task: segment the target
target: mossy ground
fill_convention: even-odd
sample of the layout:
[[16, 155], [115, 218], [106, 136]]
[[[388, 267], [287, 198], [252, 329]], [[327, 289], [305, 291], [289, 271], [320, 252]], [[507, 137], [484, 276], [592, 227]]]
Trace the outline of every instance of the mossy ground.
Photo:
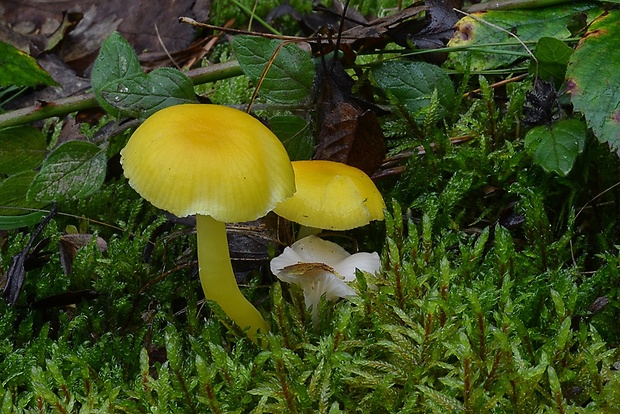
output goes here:
[[[535, 166], [525, 152], [519, 120], [527, 83], [516, 83], [501, 90], [505, 100], [497, 101], [485, 78], [463, 80], [460, 88], [482, 87], [481, 98], [462, 101], [452, 117], [439, 126], [429, 121], [424, 140], [404, 133], [396, 114], [383, 122], [393, 152], [424, 146], [426, 154], [409, 156], [406, 170], [378, 182], [389, 206], [386, 221], [345, 235], [363, 250], [380, 250], [384, 269], [380, 275], [357, 274], [359, 297], [346, 301], [320, 303], [320, 325], [313, 327], [300, 290], [275, 281], [264, 265], [255, 267], [243, 289], [273, 327], [261, 349], [235, 331], [217, 308], [204, 303], [195, 263], [195, 237], [189, 226], [169, 223], [162, 213], [139, 198], [122, 177], [111, 174], [102, 190], [83, 201], [63, 204], [39, 239], [50, 240], [42, 256], [32, 258], [17, 306], [0, 303], [0, 405], [3, 413], [39, 412], [220, 413], [347, 412], [370, 413], [533, 413], [554, 412], [615, 413], [620, 405], [619, 298], [618, 209], [616, 184], [620, 171], [618, 157], [592, 138], [569, 176], [562, 179]], [[109, 247], [101, 253], [93, 242], [77, 251], [71, 274], [64, 274], [57, 245], [68, 225], [103, 238]], [[1, 234], [0, 267], [4, 272], [28, 241], [32, 228]], [[452, 145], [447, 138], [467, 134], [473, 139]], [[117, 137], [109, 152], [116, 153], [127, 137]], [[61, 301], [57, 295], [73, 292], [73, 299]]]
[[[57, 215], [41, 235], [50, 240], [44, 265], [29, 271], [17, 307], [0, 304], [0, 373], [4, 412], [206, 412], [488, 412], [612, 412], [620, 403], [618, 376], [618, 298], [617, 209], [614, 190], [594, 198], [613, 184], [619, 168], [615, 155], [593, 141], [571, 177], [559, 179], [540, 171], [522, 153], [522, 139], [509, 137], [483, 146], [483, 134], [475, 141], [457, 146], [446, 146], [440, 154], [412, 157], [405, 173], [382, 183], [391, 210], [385, 223], [351, 234], [365, 248], [380, 248], [385, 269], [380, 276], [358, 275], [359, 299], [321, 304], [321, 325], [312, 327], [299, 290], [277, 283], [259, 269], [253, 273], [252, 288], [243, 291], [257, 303], [272, 327], [264, 350], [226, 329], [208, 307], [201, 304], [202, 292], [195, 274], [194, 236], [188, 227], [177, 225], [161, 233], [164, 217], [129, 189], [123, 178], [111, 179], [100, 193], [80, 203], [58, 206], [62, 213], [80, 214], [81, 219]], [[104, 254], [92, 244], [79, 250], [70, 275], [63, 274], [56, 245], [67, 224], [99, 235], [109, 243]], [[29, 229], [3, 235], [2, 265], [5, 270], [29, 238]], [[37, 300], [62, 293], [96, 291], [66, 306], [36, 306]], [[609, 301], [601, 310], [596, 308], [597, 299]], [[147, 263], [143, 258], [149, 245], [153, 248]]]

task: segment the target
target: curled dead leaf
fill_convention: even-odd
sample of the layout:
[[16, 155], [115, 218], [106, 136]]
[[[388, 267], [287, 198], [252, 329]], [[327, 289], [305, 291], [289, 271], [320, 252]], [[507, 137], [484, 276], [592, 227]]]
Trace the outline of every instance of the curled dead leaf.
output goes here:
[[377, 170], [385, 156], [385, 139], [376, 113], [371, 109], [372, 105], [353, 96], [351, 90], [354, 84], [353, 80], [345, 71], [338, 61], [332, 61], [324, 63], [324, 69], [317, 76], [319, 80], [318, 113], [318, 132], [317, 145], [314, 158], [317, 159], [341, 162], [358, 168], [370, 176]]
[[[78, 250], [90, 244], [94, 236], [91, 234], [64, 234], [59, 241], [59, 245], [61, 265], [65, 274], [70, 274], [72, 271], [72, 263], [77, 254]], [[107, 251], [107, 243], [102, 237], [97, 237], [95, 244], [95, 248], [102, 253]]]

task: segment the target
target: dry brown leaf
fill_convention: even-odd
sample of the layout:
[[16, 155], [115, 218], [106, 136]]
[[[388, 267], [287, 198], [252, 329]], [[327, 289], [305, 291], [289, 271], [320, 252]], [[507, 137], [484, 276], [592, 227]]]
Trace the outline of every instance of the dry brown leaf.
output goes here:
[[338, 62], [325, 62], [323, 73], [318, 75], [320, 81], [318, 102], [318, 132], [317, 145], [314, 158], [341, 162], [360, 169], [370, 176], [377, 170], [385, 155], [384, 136], [376, 114], [370, 108], [364, 108], [362, 101], [352, 96], [351, 89], [354, 82]]
[[[88, 245], [92, 240], [94, 236], [91, 234], [70, 234], [66, 234], [60, 237], [59, 245], [61, 264], [65, 273], [66, 274], [70, 274], [72, 270], [72, 263], [76, 256], [79, 249]], [[101, 252], [107, 251], [107, 243], [102, 237], [97, 237], [95, 244], [96, 249]]]
[[187, 47], [193, 39], [194, 31], [192, 27], [178, 23], [178, 16], [192, 16], [200, 20], [206, 19], [210, 8], [210, 0], [170, 0], [153, 3], [147, 0], [136, 1], [116, 0], [101, 1], [95, 0], [4, 0], [0, 5], [0, 12], [2, 16], [4, 38], [12, 38], [22, 48], [27, 44], [41, 43], [44, 38], [49, 38], [61, 25], [67, 12], [81, 14], [82, 18], [72, 31], [63, 40], [59, 54], [79, 72], [86, 69], [94, 59], [102, 42], [109, 36], [112, 31], [117, 30], [134, 46], [138, 53], [149, 51], [176, 51]]

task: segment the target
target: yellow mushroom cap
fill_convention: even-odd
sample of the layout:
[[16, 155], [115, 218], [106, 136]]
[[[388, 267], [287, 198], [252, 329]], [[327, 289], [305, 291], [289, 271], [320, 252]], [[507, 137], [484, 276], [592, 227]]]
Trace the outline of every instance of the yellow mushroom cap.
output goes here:
[[342, 163], [322, 160], [292, 162], [294, 171], [297, 190], [293, 196], [277, 204], [274, 212], [287, 219], [305, 226], [333, 230], [347, 230], [365, 225], [374, 220], [383, 220], [385, 204], [381, 195], [374, 183], [365, 173], [354, 167]]
[[274, 207], [276, 203], [292, 195], [295, 188], [294, 175], [290, 161], [285, 149], [276, 136], [260, 122], [244, 112], [224, 106], [203, 104], [184, 104], [165, 108], [152, 115], [134, 132], [121, 154], [121, 163], [131, 186], [144, 198], [157, 207], [168, 211], [180, 217], [195, 214], [208, 215], [221, 222], [237, 222], [253, 220], [264, 215]]

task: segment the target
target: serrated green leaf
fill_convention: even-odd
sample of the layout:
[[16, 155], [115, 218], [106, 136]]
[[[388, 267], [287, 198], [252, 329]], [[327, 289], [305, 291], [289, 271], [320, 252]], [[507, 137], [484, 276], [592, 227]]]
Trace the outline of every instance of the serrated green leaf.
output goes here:
[[[571, 34], [567, 27], [574, 15], [596, 8], [596, 3], [581, 3], [575, 2], [575, 4], [528, 10], [502, 10], [474, 13], [461, 19], [455, 26], [456, 30], [454, 35], [447, 45], [451, 47], [464, 47], [469, 49], [450, 52], [446, 66], [462, 70], [468, 69], [474, 71], [492, 69], [508, 65], [523, 57], [529, 56], [527, 51], [510, 33], [514, 34], [523, 42], [536, 42], [542, 37], [554, 37], [560, 39], [570, 38]], [[502, 43], [508, 43], [508, 45], [496, 45]], [[504, 32], [496, 27], [504, 28]]]
[[143, 73], [139, 61], [135, 52], [131, 45], [117, 32], [113, 32], [103, 43], [99, 53], [93, 65], [91, 76], [91, 84], [96, 98], [99, 103], [105, 110], [114, 115], [118, 116], [120, 111], [108, 103], [101, 95], [101, 89], [106, 85], [114, 81]]
[[100, 95], [105, 101], [123, 114], [144, 119], [161, 109], [174, 105], [196, 102], [193, 86], [191, 79], [178, 70], [170, 68], [159, 68], [147, 74], [142, 73], [114, 80], [102, 86], [100, 90]]
[[37, 167], [44, 159], [47, 151], [45, 138], [38, 129], [27, 126], [21, 126], [19, 127], [9, 128], [0, 130], [0, 174], [13, 174]]
[[[561, 40], [550, 37], [543, 37], [538, 42], [534, 54], [538, 62], [538, 73], [539, 77], [546, 80], [553, 79], [558, 82], [563, 82], [565, 75], [566, 67], [573, 50]], [[535, 66], [533, 61], [531, 65]]]
[[27, 195], [28, 200], [48, 203], [54, 201], [74, 200], [88, 196], [98, 190], [104, 182], [106, 167], [106, 153], [94, 144], [82, 141], [69, 141], [55, 149], [44, 162], [39, 172], [36, 176]]
[[277, 137], [281, 140], [287, 151], [291, 160], [302, 160], [311, 158], [314, 151], [314, 141], [310, 126], [306, 120], [298, 116], [281, 115], [271, 117], [269, 121], [271, 129]]
[[566, 75], [567, 79], [567, 90], [570, 94], [575, 109], [584, 114], [589, 126], [600, 142], [607, 142], [615, 149], [620, 149], [620, 72], [617, 67], [620, 63], [620, 10], [610, 10], [592, 23], [572, 55], [569, 61]]
[[431, 64], [423, 62], [414, 62], [392, 61], [383, 64], [372, 70], [372, 75], [378, 86], [392, 96], [420, 121], [424, 119], [425, 111], [429, 106], [435, 89], [438, 93], [440, 109], [438, 115], [443, 118], [454, 104], [454, 88], [450, 79], [443, 69]]
[[57, 85], [56, 81], [44, 70], [40, 67], [35, 59], [11, 45], [4, 42], [0, 41], [0, 87], [21, 86], [33, 87], [39, 85]]
[[[295, 44], [287, 44], [280, 48], [262, 82], [259, 93], [264, 98], [275, 103], [286, 105], [295, 105], [307, 99], [312, 92], [314, 79], [314, 65], [310, 56]], [[280, 45], [281, 41], [252, 36], [236, 36], [233, 40], [233, 48], [243, 71], [255, 85], [262, 75], [266, 66]]]
[[526, 134], [525, 143], [525, 148], [533, 157], [534, 162], [543, 168], [546, 172], [553, 172], [561, 176], [566, 176], [571, 170], [577, 156], [583, 151], [586, 137], [586, 127], [584, 123], [577, 119], [561, 120], [554, 124], [550, 127], [546, 126], [541, 126], [533, 128]]
[[[30, 202], [26, 200], [26, 195], [36, 175], [36, 171], [30, 170], [13, 175], [0, 182], [0, 216], [7, 216], [23, 215], [29, 211], [23, 209], [41, 208], [46, 203]], [[18, 207], [12, 209], [10, 207]]]

